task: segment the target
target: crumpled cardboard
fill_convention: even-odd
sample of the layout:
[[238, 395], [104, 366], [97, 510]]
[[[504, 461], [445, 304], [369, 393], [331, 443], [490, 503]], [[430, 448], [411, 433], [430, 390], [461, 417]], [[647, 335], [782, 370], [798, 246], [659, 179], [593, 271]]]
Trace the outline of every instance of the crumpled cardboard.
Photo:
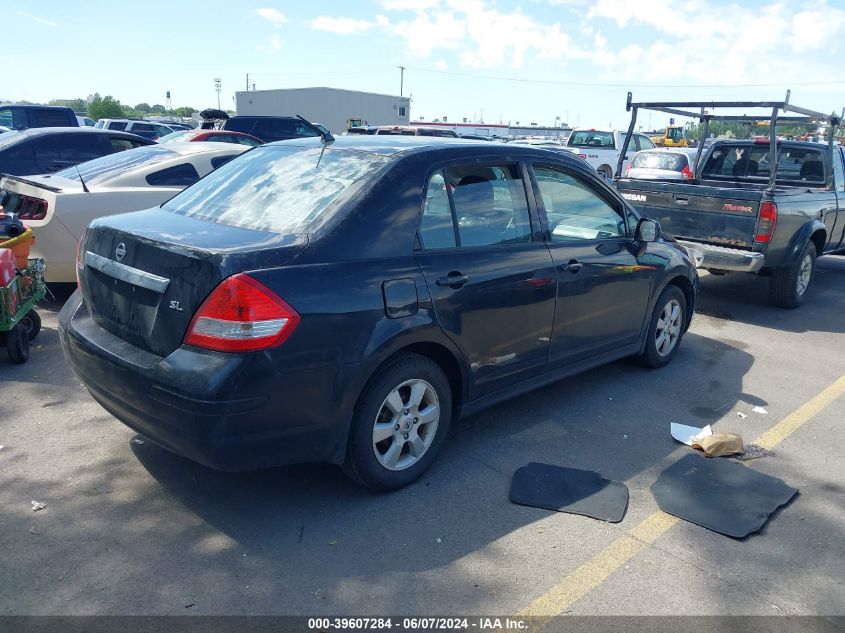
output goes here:
[[693, 448], [703, 451], [706, 457], [713, 457], [726, 456], [744, 453], [742, 437], [733, 433], [716, 433], [709, 436], [694, 439], [691, 445]]

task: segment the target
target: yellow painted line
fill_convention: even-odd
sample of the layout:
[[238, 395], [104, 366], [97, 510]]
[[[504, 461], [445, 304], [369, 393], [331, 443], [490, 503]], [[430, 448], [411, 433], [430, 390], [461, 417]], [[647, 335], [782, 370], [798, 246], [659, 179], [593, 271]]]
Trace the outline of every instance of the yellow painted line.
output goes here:
[[[605, 548], [533, 602], [519, 613], [520, 617], [551, 616], [560, 614], [595, 588], [640, 552], [651, 545], [663, 534], [681, 520], [658, 510]], [[835, 382], [752, 442], [766, 449], [771, 449], [815, 416], [845, 392], [845, 374]]]
[[836, 381], [812, 399], [797, 409], [752, 442], [766, 449], [771, 449], [820, 412], [845, 392], [845, 374]]

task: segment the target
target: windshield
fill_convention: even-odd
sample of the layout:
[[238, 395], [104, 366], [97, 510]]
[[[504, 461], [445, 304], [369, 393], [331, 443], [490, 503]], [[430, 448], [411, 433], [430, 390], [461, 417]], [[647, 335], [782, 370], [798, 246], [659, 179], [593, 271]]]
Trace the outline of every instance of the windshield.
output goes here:
[[686, 165], [687, 161], [684, 155], [666, 152], [644, 152], [636, 154], [631, 164], [632, 168], [656, 169], [681, 172]]
[[672, 140], [677, 142], [683, 139], [683, 128], [668, 128], [667, 133], [668, 138]]
[[573, 133], [569, 138], [567, 145], [571, 147], [587, 147], [614, 148], [614, 140], [612, 132], [581, 130]]
[[177, 154], [165, 148], [155, 145], [151, 145], [128, 150], [122, 151], [89, 161], [67, 169], [57, 172], [56, 176], [77, 180], [81, 176], [87, 184], [101, 184], [124, 174], [128, 169], [147, 164], [152, 164], [166, 160]]
[[389, 161], [386, 157], [363, 152], [315, 148], [268, 146], [254, 149], [216, 170], [198, 183], [179, 194], [161, 207], [167, 211], [233, 226], [284, 233], [301, 233], [327, 220], [338, 205], [374, 178]]

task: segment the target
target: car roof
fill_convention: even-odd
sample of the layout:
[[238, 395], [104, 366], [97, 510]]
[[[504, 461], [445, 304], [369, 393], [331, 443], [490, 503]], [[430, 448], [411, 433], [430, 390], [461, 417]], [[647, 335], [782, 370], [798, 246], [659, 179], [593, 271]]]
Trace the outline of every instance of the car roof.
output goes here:
[[32, 109], [59, 109], [66, 110], [71, 109], [67, 106], [63, 106], [30, 104], [4, 103], [0, 103], [0, 108], [13, 107], [17, 108]]
[[248, 133], [237, 131], [232, 130], [214, 129], [207, 129], [195, 128], [197, 129], [183, 130], [186, 132], [190, 132], [196, 134], [204, 134], [227, 135], [232, 135], [245, 136], [252, 137]]
[[[473, 156], [482, 151], [485, 155], [540, 155], [581, 165], [585, 163], [569, 152], [553, 151], [540, 146], [519, 145], [512, 143], [482, 143], [469, 139], [427, 136], [377, 135], [349, 135], [337, 137], [327, 145], [332, 148], [368, 152], [387, 156], [432, 151], [454, 153], [457, 159], [465, 152], [471, 152]], [[315, 136], [272, 142], [261, 147], [284, 147], [289, 146], [318, 148], [322, 146], [321, 138]]]

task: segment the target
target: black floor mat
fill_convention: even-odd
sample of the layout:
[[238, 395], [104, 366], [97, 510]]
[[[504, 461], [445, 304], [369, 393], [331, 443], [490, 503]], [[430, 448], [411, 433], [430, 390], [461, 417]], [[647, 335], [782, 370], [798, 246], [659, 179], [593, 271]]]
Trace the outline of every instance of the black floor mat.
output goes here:
[[773, 512], [790, 501], [798, 491], [780, 479], [760, 473], [749, 467], [736, 462], [718, 458], [707, 458], [692, 453], [665, 469], [650, 488], [660, 508], [667, 513], [719, 533], [736, 538], [743, 538], [761, 529]]
[[516, 471], [512, 479], [509, 497], [513, 503], [586, 516], [615, 523], [623, 520], [628, 504], [628, 489], [624, 484], [604, 479], [596, 472], [580, 470], [532, 462]]

